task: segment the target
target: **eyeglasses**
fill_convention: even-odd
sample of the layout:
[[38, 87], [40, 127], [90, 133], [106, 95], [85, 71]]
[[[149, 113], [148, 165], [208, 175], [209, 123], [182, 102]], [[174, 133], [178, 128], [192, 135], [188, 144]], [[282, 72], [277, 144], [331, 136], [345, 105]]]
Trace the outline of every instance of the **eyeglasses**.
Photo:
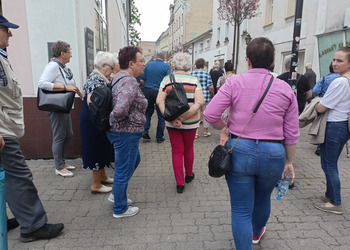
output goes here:
[[0, 29], [1, 29], [5, 30], [7, 34], [10, 34], [11, 32], [8, 27], [0, 27]]
[[115, 68], [109, 65], [106, 65], [110, 67], [113, 72], [114, 69]]

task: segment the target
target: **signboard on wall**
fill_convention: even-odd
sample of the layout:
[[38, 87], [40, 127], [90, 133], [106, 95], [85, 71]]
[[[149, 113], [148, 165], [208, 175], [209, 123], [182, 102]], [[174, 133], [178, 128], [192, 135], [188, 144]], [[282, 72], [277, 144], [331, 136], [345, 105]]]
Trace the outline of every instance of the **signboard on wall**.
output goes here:
[[329, 66], [332, 61], [333, 61], [333, 57], [335, 53], [339, 48], [345, 46], [343, 45], [344, 37], [345, 37], [346, 46], [350, 46], [350, 32], [349, 30], [347, 31], [341, 31], [324, 35], [319, 37], [318, 40], [319, 60], [320, 72], [320, 76], [326, 76], [329, 72]]
[[53, 57], [52, 54], [52, 48], [51, 50], [53, 43], [54, 42], [49, 42], [47, 43], [48, 49], [48, 61], [49, 63], [52, 57]]
[[93, 71], [94, 67], [94, 32], [88, 28], [86, 26], [85, 31], [85, 45], [86, 63], [86, 67], [87, 77]]

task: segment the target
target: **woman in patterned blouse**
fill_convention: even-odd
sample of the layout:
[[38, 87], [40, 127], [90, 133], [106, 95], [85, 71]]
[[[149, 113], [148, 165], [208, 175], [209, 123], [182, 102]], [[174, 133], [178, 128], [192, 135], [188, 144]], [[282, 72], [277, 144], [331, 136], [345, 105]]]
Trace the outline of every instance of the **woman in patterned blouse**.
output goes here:
[[140, 162], [139, 143], [141, 137], [142, 137], [146, 120], [145, 113], [148, 103], [140, 88], [136, 78], [142, 74], [145, 64], [140, 48], [132, 46], [122, 48], [119, 52], [119, 61], [120, 71], [114, 77], [112, 83], [113, 109], [110, 115], [110, 123], [111, 127], [107, 134], [108, 138], [113, 145], [115, 153], [115, 170], [113, 190], [108, 199], [114, 202], [113, 217], [119, 218], [136, 215], [140, 208], [130, 206], [133, 201], [127, 198], [127, 192], [128, 184], [133, 174]]
[[113, 184], [113, 179], [106, 175], [105, 168], [109, 167], [111, 162], [113, 161], [113, 148], [106, 135], [106, 132], [102, 132], [97, 130], [89, 120], [88, 106], [90, 103], [90, 98], [92, 93], [96, 87], [109, 84], [108, 78], [117, 64], [117, 61], [113, 54], [108, 52], [98, 52], [94, 60], [95, 68], [88, 78], [83, 90], [83, 97], [84, 95], [80, 119], [80, 127], [82, 147], [82, 152], [83, 168], [93, 170], [93, 177], [92, 184], [90, 189], [92, 194], [109, 192], [113, 189], [104, 185], [101, 183]]

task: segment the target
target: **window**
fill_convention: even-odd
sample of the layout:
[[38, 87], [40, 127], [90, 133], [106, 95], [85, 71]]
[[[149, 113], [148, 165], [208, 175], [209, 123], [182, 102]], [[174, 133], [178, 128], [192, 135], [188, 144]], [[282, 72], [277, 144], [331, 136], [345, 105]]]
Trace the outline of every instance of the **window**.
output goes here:
[[296, 0], [288, 0], [287, 6], [286, 17], [287, 18], [294, 16], [295, 14]]
[[181, 17], [182, 23], [182, 27], [184, 24], [184, 18], [182, 13], [182, 19]]
[[217, 39], [219, 42], [220, 38], [220, 27], [218, 27], [217, 30]]
[[274, 0], [267, 0], [266, 3], [265, 20], [265, 25], [268, 25], [273, 23], [273, 8]]
[[225, 37], [228, 37], [229, 35], [229, 22], [226, 22], [225, 27]]
[[96, 5], [95, 8], [95, 37], [96, 51], [108, 51], [107, 26], [106, 8], [106, 4], [105, 0], [95, 0]]

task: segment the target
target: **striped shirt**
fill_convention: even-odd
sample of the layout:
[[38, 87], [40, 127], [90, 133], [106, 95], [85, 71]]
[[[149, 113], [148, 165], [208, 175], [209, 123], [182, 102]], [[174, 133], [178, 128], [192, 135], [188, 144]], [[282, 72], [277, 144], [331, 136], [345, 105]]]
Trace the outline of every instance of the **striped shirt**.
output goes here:
[[[195, 101], [195, 91], [200, 90], [202, 90], [202, 88], [198, 78], [190, 75], [180, 74], [174, 74], [176, 82], [181, 83], [182, 83], [186, 93], [187, 99], [189, 106], [193, 105]], [[182, 122], [183, 126], [182, 126], [181, 130], [192, 130], [198, 128], [198, 127], [200, 119], [199, 111], [198, 113]], [[165, 76], [160, 85], [159, 91], [165, 92], [168, 94], [172, 89], [172, 85], [170, 81], [170, 76]], [[166, 125], [168, 128], [177, 129], [171, 123], [171, 122], [166, 121]]]
[[209, 88], [213, 83], [209, 73], [205, 71], [195, 71], [191, 72], [191, 75], [198, 77], [199, 80], [203, 90], [204, 100], [205, 103], [208, 103], [211, 99]]

